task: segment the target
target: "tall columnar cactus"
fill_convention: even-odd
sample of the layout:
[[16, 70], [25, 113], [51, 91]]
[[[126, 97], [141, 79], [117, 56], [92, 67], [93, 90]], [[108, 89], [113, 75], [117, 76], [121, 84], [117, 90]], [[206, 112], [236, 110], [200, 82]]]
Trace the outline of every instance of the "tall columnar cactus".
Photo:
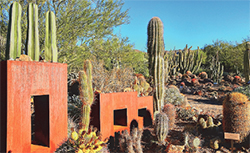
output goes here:
[[27, 42], [26, 40], [27, 46], [27, 54], [33, 59], [31, 60], [39, 61], [39, 39], [38, 22], [38, 7], [37, 5], [33, 3], [29, 3], [27, 17], [28, 15], [28, 23], [27, 38]]
[[250, 42], [247, 42], [247, 48], [244, 55], [244, 70], [245, 80], [247, 83], [250, 79]]
[[168, 129], [169, 131], [168, 124], [169, 120], [167, 116], [164, 112], [158, 112], [160, 113], [156, 113], [155, 116], [154, 124], [154, 128], [159, 144], [161, 144], [165, 145], [165, 140], [168, 134]]
[[6, 52], [6, 60], [8, 60], [10, 58], [15, 59], [21, 55], [21, 44], [22, 46], [21, 39], [21, 14], [22, 9], [20, 4], [17, 2], [13, 2], [10, 7], [9, 17], [10, 17], [9, 21], [8, 30]]
[[212, 79], [214, 83], [220, 83], [222, 79], [224, 70], [224, 66], [222, 65], [220, 65], [218, 52], [218, 50], [215, 58], [213, 57], [210, 67], [210, 76]]
[[55, 15], [52, 11], [48, 11], [47, 13], [46, 11], [46, 28], [45, 45], [45, 59], [46, 61], [50, 61], [57, 62], [57, 54], [56, 37], [56, 24]]
[[153, 86], [155, 87], [154, 100], [154, 113], [155, 111], [159, 111], [162, 109], [164, 101], [163, 102], [164, 96], [164, 76], [165, 78], [164, 69], [164, 61], [163, 57], [164, 51], [163, 29], [163, 24], [159, 17], [153, 17], [149, 22], [148, 24], [147, 31], [148, 36], [147, 45], [148, 50], [147, 50], [149, 57], [149, 73], [153, 78]]
[[180, 73], [182, 73], [183, 74], [187, 72], [187, 71], [191, 71], [192, 73], [196, 73], [199, 69], [201, 65], [202, 59], [202, 53], [199, 58], [199, 46], [196, 52], [192, 51], [191, 52], [192, 45], [189, 49], [187, 44], [183, 51], [179, 50], [179, 68], [178, 66]]
[[224, 132], [237, 133], [241, 134], [240, 135], [240, 140], [237, 142], [240, 143], [244, 141], [247, 143], [249, 143], [250, 139], [250, 101], [249, 101], [247, 96], [241, 93], [236, 92], [232, 92], [227, 95], [223, 102], [223, 128]]
[[93, 104], [94, 96], [92, 85], [92, 66], [91, 61], [87, 60], [84, 63], [84, 70], [79, 72], [79, 85], [80, 97], [82, 101], [83, 104], [82, 109], [82, 123], [85, 127], [85, 130], [88, 130], [89, 125], [90, 121], [90, 117], [91, 105]]

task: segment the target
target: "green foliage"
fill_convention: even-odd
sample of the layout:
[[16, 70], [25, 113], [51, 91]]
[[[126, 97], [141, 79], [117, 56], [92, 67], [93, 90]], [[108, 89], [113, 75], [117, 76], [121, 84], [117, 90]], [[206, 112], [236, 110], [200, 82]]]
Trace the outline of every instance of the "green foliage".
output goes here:
[[250, 42], [247, 42], [247, 44], [246, 48], [247, 48], [245, 52], [244, 53], [244, 72], [245, 80], [247, 83], [250, 79]]

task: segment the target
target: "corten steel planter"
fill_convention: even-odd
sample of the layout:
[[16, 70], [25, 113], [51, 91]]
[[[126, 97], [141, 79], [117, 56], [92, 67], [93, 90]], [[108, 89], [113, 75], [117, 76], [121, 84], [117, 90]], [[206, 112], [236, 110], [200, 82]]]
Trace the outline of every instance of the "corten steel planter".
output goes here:
[[153, 113], [153, 96], [143, 97], [137, 97], [137, 92], [120, 92], [118, 93], [97, 94], [96, 102], [92, 105], [91, 116], [91, 125], [93, 125], [99, 129], [102, 135], [102, 139], [108, 138], [115, 135], [115, 132], [126, 130], [130, 131], [130, 129], [134, 126], [139, 128], [143, 128], [143, 126], [148, 126], [152, 125]]
[[[59, 63], [48, 63], [31, 61], [2, 61], [0, 64], [0, 120], [0, 152], [23, 152], [27, 153], [32, 152], [54, 152], [67, 137], [67, 65]], [[32, 131], [31, 124], [31, 96], [34, 96], [34, 107], [35, 111], [33, 137], [31, 133]]]

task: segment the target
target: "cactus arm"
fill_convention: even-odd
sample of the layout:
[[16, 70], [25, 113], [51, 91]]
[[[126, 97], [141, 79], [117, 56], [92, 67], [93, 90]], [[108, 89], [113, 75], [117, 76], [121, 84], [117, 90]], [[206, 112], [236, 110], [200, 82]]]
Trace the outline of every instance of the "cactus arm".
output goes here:
[[6, 60], [10, 59], [8, 58], [16, 59], [16, 57], [20, 57], [21, 53], [21, 17], [21, 13], [22, 9], [20, 4], [18, 2], [14, 2], [13, 4], [12, 2], [10, 9], [10, 13], [9, 17], [10, 17], [9, 21], [8, 32], [6, 47]]
[[27, 47], [27, 51], [28, 55], [33, 59], [31, 60], [39, 61], [39, 39], [38, 22], [38, 7], [37, 5], [33, 3], [29, 3], [28, 10], [28, 24]]

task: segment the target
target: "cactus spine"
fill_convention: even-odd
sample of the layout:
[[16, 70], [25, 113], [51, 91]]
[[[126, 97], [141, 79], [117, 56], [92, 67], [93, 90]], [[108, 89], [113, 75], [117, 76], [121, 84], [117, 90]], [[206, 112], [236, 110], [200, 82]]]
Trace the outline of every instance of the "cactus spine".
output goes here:
[[154, 98], [154, 112], [156, 111], [160, 111], [163, 105], [164, 101], [163, 102], [164, 96], [164, 76], [165, 78], [164, 69], [164, 61], [163, 57], [164, 51], [163, 29], [163, 24], [159, 17], [153, 17], [149, 22], [148, 24], [147, 31], [148, 36], [147, 45], [148, 50], [147, 50], [149, 57], [149, 74], [154, 77], [153, 78], [154, 85], [155, 89]]
[[56, 24], [55, 15], [52, 11], [48, 11], [47, 13], [46, 11], [46, 28], [45, 45], [45, 59], [46, 61], [50, 61], [57, 62], [57, 54], [56, 37]]
[[168, 122], [169, 120], [167, 116], [164, 112], [160, 112], [160, 113], [155, 114], [155, 119], [154, 128], [159, 144], [161, 144], [165, 145], [165, 140], [168, 134], [168, 130], [169, 130], [168, 126]]
[[79, 72], [79, 85], [80, 97], [82, 101], [83, 104], [82, 109], [82, 123], [85, 127], [86, 132], [87, 131], [89, 126], [90, 121], [90, 117], [91, 105], [93, 104], [94, 96], [92, 85], [92, 66], [91, 61], [87, 60], [84, 63], [84, 70]]
[[[248, 143], [249, 141], [250, 139], [250, 121], [249, 123], [250, 115], [250, 101], [249, 101], [247, 96], [241, 93], [236, 92], [232, 92], [227, 95], [223, 102], [223, 128], [224, 132], [239, 133], [240, 135], [240, 140], [236, 142], [239, 143], [246, 141], [244, 142]], [[249, 139], [249, 140], [245, 140], [248, 139]]]
[[244, 68], [245, 82], [248, 82], [250, 79], [250, 42], [247, 42], [247, 48], [244, 55]]
[[202, 59], [202, 53], [200, 57], [199, 56], [199, 46], [196, 52], [192, 51], [191, 52], [192, 45], [189, 49], [187, 44], [183, 51], [179, 50], [179, 69], [180, 73], [184, 74], [187, 71], [191, 71], [192, 73], [196, 73], [199, 69], [201, 65]]
[[39, 61], [39, 39], [38, 22], [38, 7], [37, 5], [33, 3], [29, 3], [28, 10], [28, 23], [27, 40], [27, 53], [31, 58], [32, 60]]
[[21, 53], [21, 16], [22, 12], [21, 14], [22, 9], [20, 4], [17, 2], [13, 2], [10, 7], [10, 11], [9, 15], [10, 19], [9, 20], [8, 31], [6, 51], [6, 60], [8, 60], [10, 58], [15, 59], [18, 57], [20, 57]]

